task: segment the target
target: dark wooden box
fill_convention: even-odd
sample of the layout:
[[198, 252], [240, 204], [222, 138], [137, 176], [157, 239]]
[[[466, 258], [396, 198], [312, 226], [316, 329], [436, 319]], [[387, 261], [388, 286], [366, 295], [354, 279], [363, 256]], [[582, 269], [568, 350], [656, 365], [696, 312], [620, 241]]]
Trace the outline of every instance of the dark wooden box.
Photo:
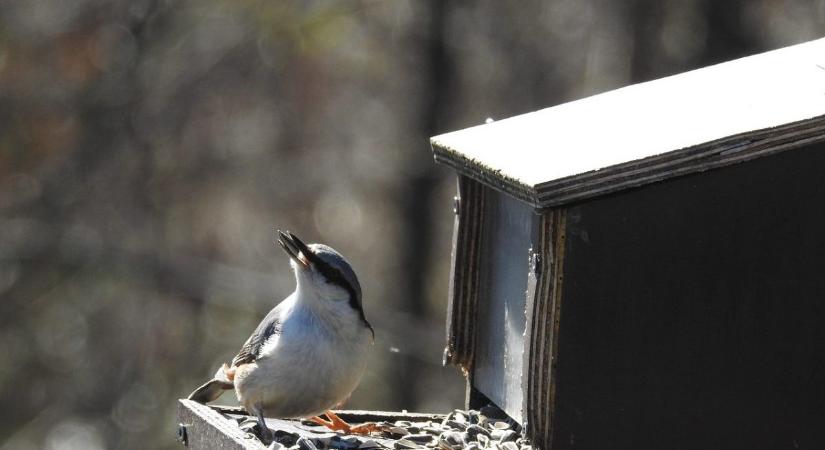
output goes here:
[[825, 40], [820, 40], [618, 90], [533, 113], [432, 138], [435, 159], [459, 173], [446, 359], [466, 371], [470, 388], [469, 406], [489, 398], [525, 427], [536, 446], [543, 449], [730, 449], [825, 448]]

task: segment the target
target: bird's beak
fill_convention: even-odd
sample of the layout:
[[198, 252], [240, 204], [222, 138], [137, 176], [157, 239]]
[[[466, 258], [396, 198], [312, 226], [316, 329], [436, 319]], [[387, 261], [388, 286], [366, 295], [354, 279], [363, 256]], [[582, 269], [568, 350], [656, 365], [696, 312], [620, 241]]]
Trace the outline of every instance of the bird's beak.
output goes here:
[[295, 235], [288, 231], [285, 233], [278, 230], [278, 242], [289, 256], [300, 265], [307, 268], [311, 265], [311, 259], [313, 255], [312, 251]]

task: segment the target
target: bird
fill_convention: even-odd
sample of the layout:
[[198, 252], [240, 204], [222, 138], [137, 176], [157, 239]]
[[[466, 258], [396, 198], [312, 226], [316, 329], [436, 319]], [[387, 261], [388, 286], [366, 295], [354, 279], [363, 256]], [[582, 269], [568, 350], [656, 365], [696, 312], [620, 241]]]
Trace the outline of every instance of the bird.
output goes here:
[[[334, 249], [324, 244], [306, 244], [293, 233], [277, 230], [277, 241], [289, 257], [296, 282], [295, 291], [279, 303], [266, 315], [229, 364], [223, 363], [213, 378], [193, 391], [187, 399], [206, 404], [215, 400], [225, 391], [234, 389], [239, 402], [249, 414], [255, 416], [261, 433], [271, 441], [272, 435], [263, 418], [306, 418], [335, 431], [364, 434], [375, 431], [375, 423], [352, 426], [330, 411], [345, 401], [357, 386], [364, 372], [369, 352], [374, 343], [374, 330], [364, 314], [361, 289], [357, 276], [348, 261]], [[329, 420], [319, 417], [323, 412]]]

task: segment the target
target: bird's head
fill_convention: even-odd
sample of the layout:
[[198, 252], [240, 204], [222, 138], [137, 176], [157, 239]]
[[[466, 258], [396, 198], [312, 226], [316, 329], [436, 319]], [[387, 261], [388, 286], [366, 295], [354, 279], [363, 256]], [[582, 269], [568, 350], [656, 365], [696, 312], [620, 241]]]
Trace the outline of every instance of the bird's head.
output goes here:
[[341, 300], [348, 300], [356, 309], [361, 310], [361, 288], [355, 272], [345, 258], [332, 248], [322, 244], [306, 244], [289, 231], [284, 233], [278, 230], [278, 242], [290, 257], [290, 263], [294, 270], [300, 289], [311, 291], [318, 297], [332, 301]]

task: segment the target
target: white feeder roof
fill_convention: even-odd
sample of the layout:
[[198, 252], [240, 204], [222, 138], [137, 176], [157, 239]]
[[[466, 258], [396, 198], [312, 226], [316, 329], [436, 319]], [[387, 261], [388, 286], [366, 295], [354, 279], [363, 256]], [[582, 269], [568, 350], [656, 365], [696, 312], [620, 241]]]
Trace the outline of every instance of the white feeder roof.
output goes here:
[[825, 139], [825, 38], [623, 88], [530, 113], [438, 136], [431, 139], [436, 161], [451, 166], [460, 173], [511, 194], [539, 208], [555, 206], [668, 178], [736, 163]]

